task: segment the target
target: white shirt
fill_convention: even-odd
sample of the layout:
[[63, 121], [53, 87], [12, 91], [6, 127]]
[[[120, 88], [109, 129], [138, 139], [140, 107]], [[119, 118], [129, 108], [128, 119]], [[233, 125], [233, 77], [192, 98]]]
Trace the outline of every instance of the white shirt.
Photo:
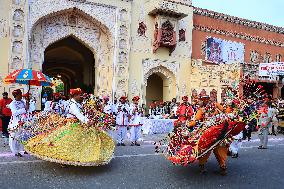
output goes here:
[[9, 126], [9, 128], [13, 128], [12, 129], [16, 128], [19, 122], [20, 121], [24, 121], [26, 112], [26, 103], [22, 100], [18, 101], [14, 100], [9, 104], [9, 108], [11, 109], [12, 115], [11, 120]]
[[117, 106], [117, 110], [116, 123], [118, 126], [128, 126], [128, 120], [129, 110], [129, 106], [127, 104], [123, 104], [119, 103]]
[[[131, 104], [130, 109], [130, 113], [131, 117], [129, 125], [136, 126], [140, 125], [141, 121], [141, 112], [138, 111], [140, 111], [139, 108], [140, 109], [138, 105], [138, 107], [134, 104]], [[136, 109], [138, 108], [138, 110]]]
[[81, 104], [77, 102], [73, 99], [71, 99], [70, 103], [70, 107], [68, 111], [67, 118], [76, 118], [80, 120], [82, 122], [86, 124], [90, 120], [85, 116], [84, 116], [82, 112], [82, 108]]
[[111, 109], [113, 110], [110, 110], [114, 113], [117, 113], [117, 104], [112, 104]]
[[105, 104], [104, 107], [103, 112], [107, 114], [111, 114], [112, 112], [112, 105], [108, 103], [109, 104]]
[[49, 112], [53, 111], [52, 110], [52, 101], [47, 101], [46, 100], [45, 105], [44, 111]]

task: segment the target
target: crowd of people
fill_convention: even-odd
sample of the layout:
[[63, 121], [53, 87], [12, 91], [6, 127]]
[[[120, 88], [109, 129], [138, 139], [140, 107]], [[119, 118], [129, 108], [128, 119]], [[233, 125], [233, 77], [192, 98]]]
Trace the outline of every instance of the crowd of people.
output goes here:
[[[149, 105], [149, 111], [146, 111], [145, 105], [139, 106], [140, 96], [133, 97], [130, 104], [127, 97], [123, 96], [111, 102], [109, 96], [101, 97], [102, 98], [87, 94], [83, 94], [82, 89], [70, 89], [70, 100], [58, 93], [54, 93], [52, 97], [45, 96], [42, 112], [35, 112], [35, 99], [29, 94], [22, 94], [21, 90], [17, 89], [12, 92], [14, 100], [8, 97], [8, 93], [3, 93], [3, 99], [0, 100], [0, 110], [2, 121], [2, 137], [9, 138], [9, 144], [11, 151], [17, 156], [21, 158], [23, 149], [23, 143], [22, 138], [18, 136], [23, 133], [20, 128], [30, 119], [34, 118], [39, 120], [38, 115], [45, 116], [45, 120], [49, 120], [51, 116], [58, 115], [57, 120], [68, 120], [62, 122], [58, 125], [55, 124], [56, 120], [54, 119], [48, 122], [44, 121], [45, 127], [49, 126], [49, 132], [44, 131], [44, 136], [55, 135], [60, 138], [70, 131], [70, 127], [74, 128], [74, 119], [85, 125], [92, 126], [101, 124], [108, 125], [104, 129], [108, 136], [104, 136], [104, 140], [109, 142], [100, 148], [108, 147], [110, 155], [113, 150], [111, 143], [108, 139], [109, 135], [115, 141], [117, 146], [126, 146], [125, 140], [128, 129], [130, 133], [131, 146], [140, 146], [139, 142], [142, 124], [141, 118], [147, 116], [156, 119], [175, 119], [174, 137], [179, 137], [181, 131], [188, 134], [187, 138], [193, 135], [187, 132], [195, 133], [196, 137], [200, 131], [202, 123], [208, 129], [208, 124], [218, 124], [222, 119], [230, 120], [239, 119], [240, 109], [244, 112], [252, 112], [256, 110], [258, 112], [256, 116], [250, 118], [240, 132], [236, 132], [236, 135], [232, 135], [232, 140], [229, 146], [223, 146], [218, 144], [213, 151], [220, 165], [223, 175], [226, 171], [226, 159], [228, 154], [237, 159], [239, 149], [241, 145], [241, 141], [246, 139], [250, 140], [252, 131], [259, 131], [260, 144], [259, 149], [267, 149], [268, 135], [277, 133], [275, 131], [278, 125], [276, 104], [277, 102], [268, 97], [259, 99], [253, 102], [249, 98], [245, 102], [250, 105], [245, 108], [240, 106], [241, 102], [235, 99], [230, 101], [228, 100], [223, 103], [218, 103], [213, 99], [206, 95], [201, 96], [190, 103], [188, 96], [182, 96], [182, 102], [178, 103], [175, 97], [171, 102], [161, 103], [155, 102]], [[41, 143], [39, 144], [38, 140], [42, 140], [41, 135], [37, 133], [31, 140], [26, 140], [29, 147], [29, 151], [36, 154], [44, 159], [51, 159], [54, 157], [45, 157], [44, 153], [40, 154], [41, 150], [36, 147], [45, 148], [45, 153], [50, 149]], [[204, 170], [204, 166], [208, 159], [211, 151], [209, 151], [198, 158], [202, 172]], [[60, 134], [51, 129], [58, 126], [63, 123], [60, 127], [65, 127], [66, 123], [70, 123], [64, 132]], [[174, 139], [175, 144], [169, 144], [169, 149], [173, 148], [176, 151], [170, 155], [177, 154], [176, 145], [181, 152], [180, 144], [176, 144], [177, 138]], [[100, 130], [88, 132], [99, 137], [103, 135]], [[47, 146], [53, 146], [56, 141], [51, 141]], [[173, 162], [178, 161], [171, 156]], [[58, 161], [60, 155], [54, 158]], [[74, 144], [72, 140], [69, 145]], [[226, 128], [230, 127], [229, 122]], [[85, 132], [83, 129], [79, 132]], [[75, 161], [81, 161], [81, 159]]]

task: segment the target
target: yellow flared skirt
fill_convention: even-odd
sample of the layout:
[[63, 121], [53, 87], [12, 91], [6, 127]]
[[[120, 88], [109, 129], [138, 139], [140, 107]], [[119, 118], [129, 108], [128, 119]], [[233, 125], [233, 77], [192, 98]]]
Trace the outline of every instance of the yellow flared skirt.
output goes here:
[[113, 156], [115, 145], [113, 139], [104, 131], [99, 130], [93, 127], [88, 128], [84, 127], [79, 123], [69, 121], [64, 125], [58, 127], [52, 131], [45, 133], [40, 134], [30, 139], [25, 145], [25, 150], [31, 154], [41, 159], [62, 164], [81, 166], [96, 166], [103, 165], [109, 163]]

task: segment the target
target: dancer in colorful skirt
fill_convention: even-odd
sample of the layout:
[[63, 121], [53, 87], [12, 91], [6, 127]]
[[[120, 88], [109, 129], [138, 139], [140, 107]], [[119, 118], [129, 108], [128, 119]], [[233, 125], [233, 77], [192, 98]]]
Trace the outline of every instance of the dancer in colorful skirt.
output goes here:
[[70, 102], [70, 107], [68, 111], [67, 118], [55, 116], [54, 122], [57, 124], [55, 128], [39, 134], [32, 138], [26, 143], [25, 148], [31, 154], [41, 159], [62, 164], [81, 166], [96, 166], [109, 163], [113, 156], [114, 148], [115, 147], [114, 142], [110, 136], [99, 127], [102, 125], [109, 124], [105, 120], [104, 114], [96, 109], [96, 104], [91, 100], [86, 102], [86, 107], [82, 107], [81, 103], [82, 101], [82, 91], [79, 89], [71, 89], [70, 94], [72, 98]]
[[[198, 160], [201, 174], [205, 172], [205, 165], [212, 151], [217, 159], [220, 169], [221, 175], [227, 175], [227, 167], [226, 163], [229, 145], [232, 141], [232, 137], [237, 135], [244, 129], [246, 124], [252, 120], [257, 112], [256, 108], [257, 100], [252, 100], [249, 102], [242, 99], [235, 95], [236, 93], [229, 88], [228, 87], [227, 91], [228, 99], [232, 100], [226, 108], [224, 108], [219, 104], [210, 102], [210, 98], [207, 96], [202, 96], [199, 101], [197, 111], [193, 119], [186, 124], [175, 128], [173, 132], [169, 134], [169, 142], [166, 150], [164, 151], [160, 150], [163, 148], [162, 141], [156, 143], [156, 152], [163, 152], [172, 163], [176, 165], [183, 165], [185, 166]], [[253, 93], [256, 97], [255, 99], [263, 94], [259, 90]]]

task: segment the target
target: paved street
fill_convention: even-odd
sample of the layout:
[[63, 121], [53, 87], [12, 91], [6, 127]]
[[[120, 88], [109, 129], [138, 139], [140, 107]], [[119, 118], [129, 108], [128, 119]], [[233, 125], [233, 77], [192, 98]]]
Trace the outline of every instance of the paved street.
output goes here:
[[63, 168], [56, 164], [42, 161], [34, 158], [27, 155], [21, 158], [15, 158], [10, 153], [8, 148], [3, 146], [3, 140], [1, 141], [0, 164], [0, 188], [6, 189], [15, 188], [19, 189], [23, 188], [72, 188], [76, 189], [95, 188], [105, 188], [107, 189], [118, 188], [192, 188], [197, 189], [202, 188], [247, 189], [256, 189], [260, 188], [279, 189], [283, 187], [284, 183], [283, 175], [284, 171], [284, 135], [279, 135], [270, 138], [268, 150], [257, 150], [258, 142], [256, 135], [251, 142], [245, 142], [242, 148], [238, 159], [229, 158], [228, 165], [228, 175], [223, 177], [218, 174], [218, 165], [213, 155], [207, 165], [208, 172], [204, 175], [200, 175], [197, 164], [191, 165], [187, 167], [174, 166], [162, 156], [154, 153], [154, 147], [151, 143], [151, 140], [158, 140], [161, 136], [146, 137], [143, 146], [139, 147], [133, 147], [129, 146], [116, 148], [115, 157], [110, 164], [102, 167], [94, 167], [90, 168], [80, 167], [69, 167]]

